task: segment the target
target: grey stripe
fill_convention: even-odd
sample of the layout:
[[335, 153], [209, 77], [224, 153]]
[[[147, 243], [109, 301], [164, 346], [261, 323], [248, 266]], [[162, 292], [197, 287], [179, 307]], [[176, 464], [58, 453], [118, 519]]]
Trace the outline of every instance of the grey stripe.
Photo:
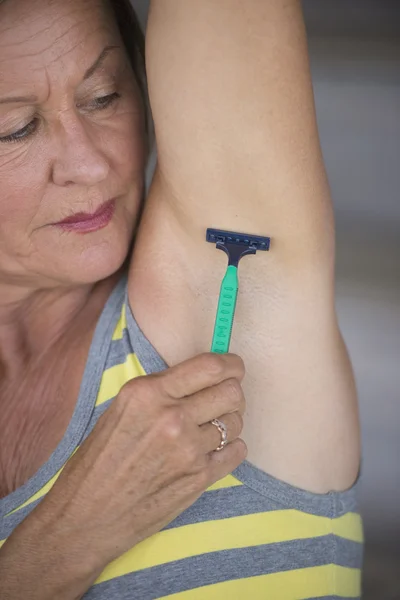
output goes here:
[[306, 491], [295, 487], [272, 476], [267, 474], [245, 460], [232, 474], [242, 482], [261, 494], [267, 497], [285, 507], [295, 508], [311, 514], [332, 518], [343, 515], [348, 512], [357, 510], [357, 500], [359, 485], [358, 481], [353, 487], [346, 491], [342, 492], [331, 492], [324, 494], [319, 494]]
[[293, 508], [283, 507], [281, 503], [270, 500], [269, 498], [256, 492], [247, 486], [243, 485], [229, 488], [224, 488], [203, 493], [194, 504], [187, 509], [164, 529], [169, 529], [190, 524], [239, 516], [249, 515], [264, 512], [272, 512], [278, 510], [293, 510]]
[[107, 357], [107, 361], [105, 366], [105, 370], [110, 368], [119, 364], [123, 364], [126, 360], [127, 355], [132, 353], [133, 349], [131, 345], [131, 341], [128, 332], [124, 328], [122, 338], [117, 340], [112, 340], [110, 343], [110, 349]]
[[0, 521], [0, 540], [3, 540], [10, 536], [12, 532], [25, 518], [40, 502], [42, 498], [40, 498], [25, 507], [10, 515], [3, 517]]
[[190, 524], [252, 514], [281, 510], [282, 507], [271, 501], [244, 485], [235, 487], [209, 491], [202, 494], [194, 504], [187, 509], [164, 529], [169, 529]]
[[111, 342], [110, 349], [105, 366], [104, 371], [115, 366], [125, 363], [127, 355], [132, 352], [125, 346], [123, 338], [119, 340], [115, 340]]
[[[131, 573], [116, 579], [95, 585], [83, 596], [85, 600], [152, 600], [176, 593], [221, 582], [280, 572], [325, 565], [334, 562], [335, 544], [332, 536], [302, 540], [208, 553]], [[359, 567], [359, 559], [351, 561], [355, 566]], [[359, 554], [358, 547], [355, 553]]]
[[61, 441], [46, 463], [24, 485], [0, 500], [0, 518], [16, 508], [26, 501], [47, 483], [65, 463], [82, 440], [91, 417], [95, 403], [101, 378], [109, 349], [112, 335], [119, 318], [126, 290], [126, 278], [123, 278], [112, 292], [98, 321], [89, 353], [75, 409], [68, 427]]
[[331, 536], [335, 541], [336, 547], [336, 551], [334, 563], [340, 566], [345, 567], [361, 569], [363, 561], [363, 544], [333, 535]]
[[82, 442], [88, 437], [93, 430], [97, 423], [99, 419], [106, 411], [110, 406], [113, 401], [114, 401], [115, 397], [113, 397], [99, 406], [95, 407], [89, 424], [85, 432]]
[[133, 348], [143, 368], [147, 374], [155, 373], [165, 370], [168, 366], [145, 336], [139, 327], [132, 313], [129, 302], [127, 289], [125, 298], [126, 306], [126, 316], [128, 333], [130, 338], [132, 348]]

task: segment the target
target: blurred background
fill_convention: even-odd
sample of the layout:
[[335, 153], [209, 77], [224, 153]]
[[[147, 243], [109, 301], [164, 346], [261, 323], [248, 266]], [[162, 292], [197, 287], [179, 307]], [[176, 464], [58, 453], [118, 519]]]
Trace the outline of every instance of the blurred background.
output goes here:
[[392, 0], [306, 0], [303, 3], [307, 25], [318, 120], [322, 145], [335, 206], [337, 225], [337, 305], [343, 333], [350, 351], [358, 385], [363, 439], [363, 463], [361, 499], [365, 524], [366, 542], [364, 600], [400, 600], [400, 208], [399, 191], [400, 153], [400, 2]]
[[[400, 203], [398, 196], [400, 165], [400, 0], [303, 0], [309, 43], [318, 121], [322, 145], [334, 201], [337, 223], [337, 306], [343, 333], [351, 355], [358, 385], [363, 436], [363, 464], [361, 500], [365, 524], [366, 546], [363, 600], [400, 600], [400, 244]], [[132, 0], [142, 22], [146, 21], [148, 0]]]

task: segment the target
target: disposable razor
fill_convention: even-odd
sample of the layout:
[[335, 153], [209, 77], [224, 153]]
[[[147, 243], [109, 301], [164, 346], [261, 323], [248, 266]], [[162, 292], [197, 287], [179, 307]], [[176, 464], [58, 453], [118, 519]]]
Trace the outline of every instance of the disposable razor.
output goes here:
[[270, 247], [270, 238], [208, 228], [206, 234], [206, 240], [211, 243], [215, 243], [217, 248], [224, 251], [228, 257], [228, 266], [221, 285], [217, 311], [212, 342], [211, 351], [217, 353], [225, 353], [229, 351], [231, 337], [239, 285], [238, 276], [238, 265], [241, 258], [246, 255], [255, 254], [259, 250], [264, 251], [268, 251]]

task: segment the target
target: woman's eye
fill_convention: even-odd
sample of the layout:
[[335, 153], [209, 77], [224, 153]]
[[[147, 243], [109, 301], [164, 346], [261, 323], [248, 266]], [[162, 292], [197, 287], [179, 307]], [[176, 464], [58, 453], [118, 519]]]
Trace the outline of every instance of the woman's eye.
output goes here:
[[[9, 134], [5, 136], [0, 136], [0, 143], [6, 143], [19, 142], [24, 140], [28, 138], [36, 130], [38, 122], [37, 117], [25, 126], [19, 130], [13, 133]], [[100, 97], [96, 98], [90, 102], [89, 107], [92, 110], [103, 110], [109, 107], [120, 98], [120, 94], [116, 92]]]
[[94, 110], [100, 110], [105, 109], [112, 105], [114, 102], [120, 98], [120, 94], [116, 92], [113, 93], [102, 97], [95, 98], [90, 104], [90, 108]]
[[24, 127], [17, 131], [11, 134], [4, 136], [0, 136], [0, 143], [9, 143], [22, 141], [29, 137], [36, 129], [38, 120], [35, 118], [29, 123]]

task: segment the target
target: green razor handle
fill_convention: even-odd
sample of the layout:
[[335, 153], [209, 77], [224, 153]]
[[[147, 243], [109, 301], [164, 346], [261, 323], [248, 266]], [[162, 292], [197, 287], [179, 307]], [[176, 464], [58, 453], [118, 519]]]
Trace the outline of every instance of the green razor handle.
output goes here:
[[259, 250], [268, 251], [270, 247], [270, 238], [268, 237], [226, 231], [217, 229], [208, 228], [206, 232], [206, 241], [215, 244], [217, 249], [223, 250], [228, 257], [228, 266], [221, 285], [216, 317], [213, 336], [211, 347], [211, 352], [218, 353], [228, 353], [229, 349], [238, 292], [238, 265], [241, 258], [247, 255], [253, 255]]
[[237, 267], [230, 265], [227, 269], [221, 285], [217, 311], [212, 342], [211, 351], [217, 353], [225, 353], [229, 351], [230, 342], [232, 331], [238, 291], [238, 272]]

